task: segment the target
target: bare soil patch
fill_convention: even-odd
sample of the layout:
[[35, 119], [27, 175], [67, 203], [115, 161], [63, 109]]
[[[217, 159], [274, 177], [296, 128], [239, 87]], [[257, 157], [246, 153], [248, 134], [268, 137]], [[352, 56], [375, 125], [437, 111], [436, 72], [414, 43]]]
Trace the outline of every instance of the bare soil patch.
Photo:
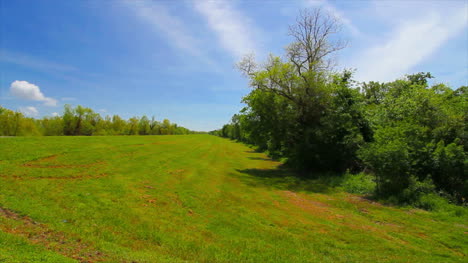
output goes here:
[[67, 257], [72, 258], [81, 262], [86, 262], [90, 263], [95, 262], [102, 262], [105, 258], [105, 254], [95, 248], [90, 244], [81, 240], [79, 237], [66, 235], [65, 233], [53, 230], [46, 225], [33, 220], [29, 217], [20, 215], [10, 210], [0, 207], [0, 217], [9, 220], [13, 220], [20, 223], [15, 225], [5, 224], [0, 224], [0, 229], [8, 233], [26, 238], [30, 243], [41, 245], [48, 249], [61, 254]]

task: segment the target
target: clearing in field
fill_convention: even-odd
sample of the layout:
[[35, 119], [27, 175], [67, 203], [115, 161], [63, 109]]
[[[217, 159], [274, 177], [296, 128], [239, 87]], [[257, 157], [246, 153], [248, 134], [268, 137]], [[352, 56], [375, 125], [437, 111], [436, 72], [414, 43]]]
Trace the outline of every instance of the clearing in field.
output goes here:
[[461, 262], [466, 260], [468, 227], [464, 217], [404, 208], [388, 207], [313, 181], [299, 180], [263, 154], [254, 152], [244, 145], [210, 135], [186, 135], [188, 136], [71, 137], [0, 138], [0, 262], [364, 262]]

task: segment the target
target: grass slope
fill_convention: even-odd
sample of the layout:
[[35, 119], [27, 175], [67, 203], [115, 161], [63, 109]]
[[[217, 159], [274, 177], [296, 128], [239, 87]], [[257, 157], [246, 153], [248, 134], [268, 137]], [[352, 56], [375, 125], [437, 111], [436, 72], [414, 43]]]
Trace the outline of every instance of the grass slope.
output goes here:
[[190, 135], [186, 136], [66, 137], [0, 138], [0, 262], [263, 262], [465, 262], [468, 246], [466, 216], [433, 213], [415, 209], [387, 207], [312, 181], [300, 181], [283, 170], [278, 168], [279, 164], [241, 144], [209, 135]]

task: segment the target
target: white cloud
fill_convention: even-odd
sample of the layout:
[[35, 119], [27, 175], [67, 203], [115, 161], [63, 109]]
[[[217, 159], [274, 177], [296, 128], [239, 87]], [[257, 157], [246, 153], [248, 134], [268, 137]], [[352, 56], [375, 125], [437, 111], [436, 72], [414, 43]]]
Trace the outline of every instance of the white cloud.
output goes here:
[[217, 35], [220, 43], [234, 58], [238, 59], [246, 54], [258, 52], [254, 39], [254, 35], [258, 34], [258, 30], [256, 30], [250, 19], [233, 7], [229, 1], [214, 1], [198, 0], [194, 2], [194, 7], [206, 20], [209, 26]]
[[12, 82], [10, 88], [11, 94], [22, 99], [38, 101], [40, 101], [44, 102], [44, 105], [49, 106], [56, 106], [58, 102], [54, 99], [49, 97], [45, 97], [38, 86], [33, 84], [26, 81], [21, 81], [15, 80], [17, 81]]
[[55, 117], [60, 115], [56, 112], [53, 112], [51, 115]]
[[406, 74], [415, 66], [419, 64], [428, 58], [453, 36], [463, 31], [467, 24], [467, 17], [466, 8], [461, 8], [447, 15], [434, 9], [422, 16], [415, 18], [405, 20], [394, 28], [393, 32], [383, 41], [358, 53], [353, 60], [356, 61], [354, 65], [357, 69], [356, 78], [361, 81], [367, 81], [371, 80], [382, 81], [388, 81], [393, 80]]
[[44, 105], [47, 106], [57, 106], [57, 100], [54, 100], [56, 99], [46, 97], [45, 99], [44, 97]]
[[35, 107], [31, 106], [26, 106], [28, 107], [20, 107], [20, 111], [27, 116], [31, 117], [35, 117], [38, 116], [39, 112], [38, 111]]

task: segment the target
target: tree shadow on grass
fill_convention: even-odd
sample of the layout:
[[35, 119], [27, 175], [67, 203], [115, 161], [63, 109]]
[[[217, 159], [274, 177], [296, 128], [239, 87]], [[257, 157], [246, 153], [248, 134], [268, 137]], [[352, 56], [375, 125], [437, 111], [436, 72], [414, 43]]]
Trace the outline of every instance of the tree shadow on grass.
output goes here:
[[255, 168], [245, 169], [236, 169], [236, 171], [240, 173], [239, 179], [248, 185], [257, 187], [261, 186], [281, 190], [287, 190], [296, 192], [300, 191], [304, 192], [323, 193], [331, 193], [336, 191], [334, 187], [320, 179], [307, 178], [297, 172], [282, 165], [275, 169], [259, 169]]
[[248, 159], [255, 160], [260, 160], [269, 161], [273, 161], [273, 159], [271, 158], [254, 157], [248, 157]]

